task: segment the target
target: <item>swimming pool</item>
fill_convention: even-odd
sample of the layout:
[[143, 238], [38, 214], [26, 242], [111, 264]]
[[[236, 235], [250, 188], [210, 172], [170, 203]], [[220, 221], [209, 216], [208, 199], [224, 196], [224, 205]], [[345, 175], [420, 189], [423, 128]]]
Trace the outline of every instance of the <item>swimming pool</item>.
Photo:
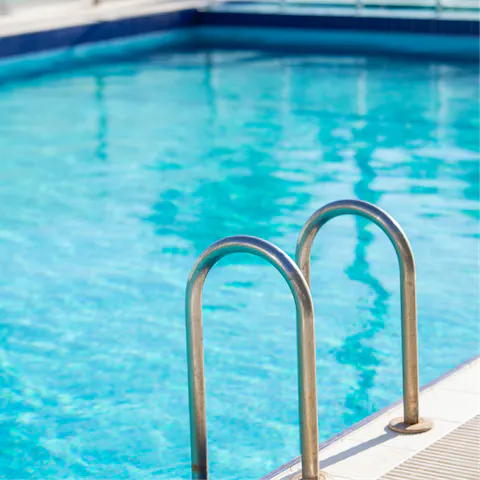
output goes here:
[[[271, 240], [293, 256], [299, 230], [313, 211], [331, 200], [354, 197], [380, 205], [400, 222], [410, 239], [417, 260], [420, 367], [422, 385], [478, 352], [479, 125], [478, 68], [472, 65], [356, 56], [288, 55], [250, 50], [184, 50], [147, 54], [6, 82], [0, 88], [1, 205], [0, 256], [2, 274], [0, 292], [2, 389], [0, 471], [8, 478], [188, 478], [190, 474], [183, 288], [194, 260], [211, 242], [226, 235], [251, 234]], [[255, 479], [298, 454], [295, 319], [293, 300], [282, 277], [265, 263], [239, 255], [223, 261], [209, 274], [204, 295], [204, 316], [209, 440], [212, 478]], [[401, 396], [400, 322], [398, 268], [393, 249], [381, 230], [359, 219], [340, 218], [326, 225], [313, 247], [312, 290], [316, 308], [319, 414], [322, 441]]]

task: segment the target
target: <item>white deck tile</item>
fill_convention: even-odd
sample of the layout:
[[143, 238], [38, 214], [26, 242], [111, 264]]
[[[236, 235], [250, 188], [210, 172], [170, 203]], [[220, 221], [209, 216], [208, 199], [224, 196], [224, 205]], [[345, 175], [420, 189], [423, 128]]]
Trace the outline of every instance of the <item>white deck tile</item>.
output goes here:
[[[402, 415], [403, 405], [396, 406], [323, 448], [320, 452], [320, 466], [328, 480], [340, 479], [347, 480], [375, 480], [389, 472], [397, 466], [452, 432], [457, 428], [480, 413], [480, 357], [420, 393], [420, 415], [434, 421], [434, 428], [428, 432], [415, 435], [403, 435], [390, 431], [387, 427], [390, 420]], [[270, 480], [297, 480], [300, 466], [298, 462], [273, 477], [267, 476]]]

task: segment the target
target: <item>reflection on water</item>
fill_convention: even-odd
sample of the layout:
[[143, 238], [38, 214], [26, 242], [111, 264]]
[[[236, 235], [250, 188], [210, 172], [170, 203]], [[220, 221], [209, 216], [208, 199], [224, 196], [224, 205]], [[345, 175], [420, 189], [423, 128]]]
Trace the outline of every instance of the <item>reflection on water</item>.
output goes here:
[[[235, 234], [259, 235], [293, 253], [300, 228], [312, 212], [331, 200], [354, 197], [378, 204], [400, 221], [412, 244], [417, 260], [421, 379], [423, 384], [478, 351], [478, 343], [478, 256], [479, 144], [478, 67], [384, 59], [315, 56], [279, 56], [250, 51], [202, 51], [151, 55], [0, 85], [1, 204], [9, 207], [0, 210], [0, 285], [2, 393], [7, 400], [2, 419], [0, 470], [21, 478], [151, 478], [166, 480], [189, 477], [189, 447], [183, 306], [186, 277], [197, 255], [219, 237]], [[283, 279], [265, 265], [238, 258], [209, 275], [205, 293], [206, 360], [212, 477], [255, 479], [298, 454], [294, 306]], [[313, 253], [312, 283], [317, 317], [320, 429], [323, 440], [401, 395], [399, 270], [393, 249], [381, 230], [361, 219], [340, 218], [325, 228]]]
[[107, 144], [106, 144], [108, 136], [108, 112], [105, 105], [105, 79], [100, 75], [95, 76], [96, 86], [95, 90], [96, 94], [98, 117], [98, 125], [97, 129], [98, 135], [98, 141], [95, 153], [95, 158], [101, 160], [107, 160]]
[[[351, 389], [345, 399], [345, 423], [353, 423], [359, 418], [363, 418], [374, 412], [375, 407], [370, 396], [377, 374], [376, 368], [380, 363], [379, 352], [376, 351], [371, 342], [373, 337], [380, 334], [384, 328], [390, 295], [383, 286], [380, 280], [371, 273], [366, 251], [371, 249], [374, 237], [366, 220], [360, 217], [355, 218], [357, 238], [354, 261], [345, 271], [350, 279], [367, 285], [375, 295], [371, 307], [359, 311], [361, 330], [355, 334], [347, 336], [342, 346], [334, 352], [337, 361], [341, 364], [351, 365], [357, 372], [358, 382]], [[356, 163], [361, 173], [361, 178], [354, 186], [355, 196], [375, 204], [379, 204], [381, 195], [373, 190], [371, 186], [376, 177], [375, 171], [369, 164], [373, 149], [369, 147], [358, 151], [355, 156]], [[361, 304], [368, 304], [368, 300], [362, 299]]]
[[[309, 202], [311, 196], [307, 194], [295, 194], [298, 183], [275, 175], [281, 167], [280, 162], [270, 155], [261, 150], [247, 147], [243, 150], [218, 155], [218, 168], [227, 171], [229, 175], [216, 179], [204, 179], [190, 195], [196, 199], [195, 206], [199, 213], [191, 217], [187, 216], [181, 217], [182, 210], [180, 204], [185, 194], [177, 190], [163, 192], [161, 198], [153, 205], [153, 213], [146, 218], [154, 224], [155, 232], [161, 236], [181, 233], [195, 249], [194, 253], [199, 254], [210, 244], [222, 237], [230, 234], [255, 230], [256, 235], [265, 238], [271, 238], [281, 235], [283, 225], [275, 220], [278, 216], [278, 206], [282, 205], [282, 210], [294, 214]], [[219, 152], [211, 151], [208, 155], [215, 156]], [[230, 214], [219, 214], [220, 209]]]

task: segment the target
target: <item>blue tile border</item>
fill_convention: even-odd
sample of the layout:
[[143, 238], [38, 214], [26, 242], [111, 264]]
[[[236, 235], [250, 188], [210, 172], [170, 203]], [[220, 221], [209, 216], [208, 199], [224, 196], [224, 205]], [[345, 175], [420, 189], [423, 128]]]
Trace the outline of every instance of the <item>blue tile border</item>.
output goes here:
[[196, 23], [198, 12], [194, 8], [189, 10], [177, 11], [130, 18], [126, 18], [77, 26], [4, 37], [0, 37], [0, 58], [3, 58], [75, 46], [143, 34], [192, 25]]
[[479, 37], [480, 32], [480, 22], [475, 20], [441, 20], [434, 19], [350, 16], [298, 15], [289, 15], [277, 13], [251, 13], [237, 12], [205, 11], [199, 13], [199, 23], [203, 26], [239, 26], [293, 28], [363, 31], [393, 33], [416, 33], [440, 35], [471, 36]]

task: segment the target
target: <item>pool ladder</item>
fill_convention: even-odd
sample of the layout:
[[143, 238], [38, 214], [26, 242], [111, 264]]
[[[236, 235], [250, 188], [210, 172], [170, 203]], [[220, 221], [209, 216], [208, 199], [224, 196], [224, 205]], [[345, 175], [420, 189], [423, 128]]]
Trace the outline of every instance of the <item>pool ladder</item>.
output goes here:
[[342, 215], [358, 215], [370, 220], [384, 231], [393, 245], [397, 254], [400, 270], [403, 376], [403, 397], [404, 417], [391, 420], [389, 427], [396, 432], [410, 434], [425, 432], [432, 428], [432, 422], [419, 418], [419, 393], [415, 264], [412, 249], [405, 234], [397, 222], [387, 213], [375, 205], [357, 200], [342, 200], [330, 203], [319, 209], [308, 219], [299, 236], [296, 249], [296, 264], [280, 249], [266, 240], [249, 236], [232, 236], [215, 242], [202, 253], [191, 270], [186, 289], [186, 317], [191, 448], [192, 456], [192, 479], [197, 480], [208, 480], [206, 413], [202, 311], [202, 291], [207, 274], [219, 259], [232, 253], [250, 253], [265, 259], [279, 271], [287, 282], [295, 301], [296, 310], [300, 432], [302, 465], [302, 480], [319, 480], [324, 478], [319, 469], [317, 393], [316, 386], [316, 357], [313, 302], [310, 292], [310, 253], [313, 242], [318, 232], [329, 220]]

